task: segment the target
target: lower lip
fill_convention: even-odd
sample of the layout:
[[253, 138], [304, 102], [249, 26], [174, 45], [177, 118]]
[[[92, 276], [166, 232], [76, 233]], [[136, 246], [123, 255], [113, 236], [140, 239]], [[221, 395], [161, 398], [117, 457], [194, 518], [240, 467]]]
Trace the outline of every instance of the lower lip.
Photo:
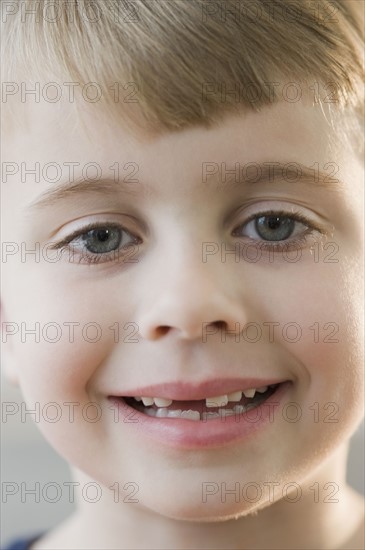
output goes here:
[[203, 421], [195, 421], [179, 418], [163, 418], [151, 417], [131, 407], [122, 399], [115, 397], [108, 397], [118, 409], [118, 421], [127, 424], [134, 434], [139, 434], [143, 437], [154, 441], [160, 445], [183, 449], [197, 449], [221, 447], [234, 442], [239, 442], [255, 434], [277, 421], [279, 412], [278, 407], [292, 385], [289, 381], [281, 384], [275, 392], [267, 400], [257, 407], [242, 414]]

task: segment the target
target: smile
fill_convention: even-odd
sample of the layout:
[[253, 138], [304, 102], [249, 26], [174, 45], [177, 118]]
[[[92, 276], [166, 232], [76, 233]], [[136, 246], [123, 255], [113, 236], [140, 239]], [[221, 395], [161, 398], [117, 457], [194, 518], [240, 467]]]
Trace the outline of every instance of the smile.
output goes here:
[[[293, 381], [285, 380], [280, 382], [272, 380], [244, 382], [240, 381], [226, 381], [222, 384], [222, 378], [219, 383], [215, 380], [197, 386], [180, 384], [168, 384], [151, 386], [140, 389], [149, 391], [131, 391], [129, 396], [109, 395], [108, 399], [117, 415], [115, 422], [142, 442], [148, 440], [157, 444], [157, 450], [162, 446], [177, 449], [205, 449], [216, 448], [248, 440], [270, 430], [278, 430], [283, 421], [280, 412], [280, 406], [284, 399], [288, 399], [293, 387]], [[216, 390], [220, 387], [227, 392], [219, 396], [211, 390]], [[147, 397], [149, 395], [163, 395], [163, 397]], [[232, 391], [240, 386], [246, 389]]]
[[127, 404], [142, 413], [151, 417], [174, 419], [175, 418], [183, 418], [187, 420], [198, 421], [204, 421], [231, 416], [238, 415], [257, 407], [274, 394], [280, 384], [274, 384], [269, 386], [264, 386], [257, 388], [251, 388], [241, 391], [236, 391], [220, 396], [210, 397], [200, 400], [174, 400], [157, 397], [125, 397], [124, 399]]

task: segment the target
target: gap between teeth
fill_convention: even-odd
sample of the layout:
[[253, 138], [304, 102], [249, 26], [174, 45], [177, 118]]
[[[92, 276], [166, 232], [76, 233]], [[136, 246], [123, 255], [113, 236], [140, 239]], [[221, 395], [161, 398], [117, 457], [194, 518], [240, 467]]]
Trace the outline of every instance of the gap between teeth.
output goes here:
[[[242, 398], [243, 394], [247, 398], [254, 398], [256, 392], [263, 393], [267, 391], [269, 386], [264, 386], [260, 388], [254, 388], [241, 391], [232, 392], [232, 393], [220, 396], [205, 398], [206, 407], [222, 407], [226, 406], [230, 402], [239, 402]], [[154, 404], [158, 407], [166, 407], [170, 406], [173, 402], [173, 400], [156, 397], [140, 397], [138, 396], [133, 398], [137, 401], [142, 401], [144, 406], [151, 406]]]

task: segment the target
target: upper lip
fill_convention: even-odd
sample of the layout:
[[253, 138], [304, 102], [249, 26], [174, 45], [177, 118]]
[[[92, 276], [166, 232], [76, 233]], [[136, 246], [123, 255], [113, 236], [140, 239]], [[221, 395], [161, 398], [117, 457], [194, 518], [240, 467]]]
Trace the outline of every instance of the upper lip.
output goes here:
[[185, 381], [169, 382], [138, 387], [118, 393], [111, 394], [111, 396], [120, 397], [158, 397], [175, 400], [201, 400], [210, 397], [225, 395], [237, 391], [239, 391], [282, 383], [288, 381], [288, 379], [270, 377], [272, 378], [216, 378], [195, 383]]

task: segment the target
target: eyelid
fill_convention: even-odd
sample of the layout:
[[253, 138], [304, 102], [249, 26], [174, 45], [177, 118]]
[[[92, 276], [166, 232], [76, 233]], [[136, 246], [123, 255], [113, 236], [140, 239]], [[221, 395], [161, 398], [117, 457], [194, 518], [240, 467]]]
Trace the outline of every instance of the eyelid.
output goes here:
[[[149, 231], [143, 219], [123, 211], [102, 211], [100, 212], [91, 213], [87, 216], [84, 215], [64, 223], [50, 233], [49, 238], [52, 242], [57, 239], [57, 235], [61, 234], [60, 240], [66, 240], [70, 234], [75, 236], [78, 232], [85, 232], [90, 225], [90, 229], [101, 226], [113, 226], [121, 228], [126, 231], [139, 233], [139, 234], [148, 235]], [[70, 225], [72, 229], [70, 230]]]
[[[324, 235], [329, 233], [328, 227], [321, 223], [316, 221], [313, 221], [299, 210], [295, 209], [293, 204], [291, 210], [284, 210], [282, 206], [278, 206], [277, 208], [271, 206], [266, 209], [261, 210], [248, 215], [248, 218], [242, 221], [241, 223], [235, 224], [235, 229], [233, 230], [233, 234], [240, 228], [244, 227], [250, 222], [260, 217], [269, 216], [287, 217], [292, 219], [305, 225], [309, 228], [318, 232]], [[242, 209], [238, 212], [242, 213]], [[239, 213], [236, 215], [239, 216]]]
[[116, 229], [127, 234], [131, 237], [135, 239], [136, 242], [140, 240], [138, 237], [119, 223], [106, 221], [104, 222], [91, 222], [86, 225], [75, 230], [70, 234], [66, 237], [55, 243], [49, 248], [54, 249], [59, 249], [68, 245], [78, 238], [79, 238], [86, 234], [90, 231], [95, 230], [109, 228]]
[[65, 244], [69, 244], [78, 237], [80, 237], [90, 231], [105, 228], [105, 227], [115, 229], [120, 229], [127, 232], [121, 225], [114, 222], [107, 222], [103, 223], [99, 222], [90, 223], [85, 226], [73, 231], [68, 237], [64, 238], [62, 242]]

